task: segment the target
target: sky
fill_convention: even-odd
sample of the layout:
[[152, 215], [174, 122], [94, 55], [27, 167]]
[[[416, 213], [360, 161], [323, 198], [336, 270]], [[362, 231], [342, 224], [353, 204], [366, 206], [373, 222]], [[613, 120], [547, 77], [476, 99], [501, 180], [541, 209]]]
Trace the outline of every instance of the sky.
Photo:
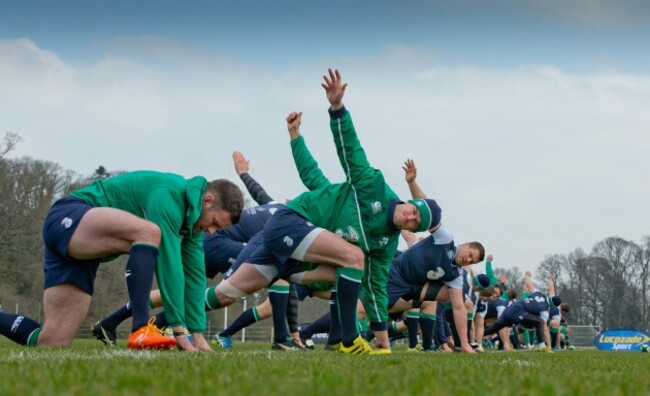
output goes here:
[[251, 173], [275, 199], [292, 198], [304, 191], [292, 161], [285, 118], [290, 111], [303, 111], [302, 133], [329, 180], [344, 181], [329, 130], [328, 104], [320, 84], [328, 68], [338, 68], [348, 86], [344, 100], [372, 166], [381, 169], [394, 191], [403, 199], [410, 198], [401, 167], [406, 158], [415, 159], [420, 187], [443, 208], [443, 222], [460, 242], [481, 240], [497, 267], [533, 270], [548, 254], [567, 254], [579, 247], [588, 251], [599, 241], [611, 235], [637, 241], [650, 232], [650, 2], [626, 0], [520, 1], [331, 1], [324, 3], [289, 1], [196, 1], [183, 3], [167, 1], [0, 1], [0, 136], [12, 131], [23, 139], [10, 156], [47, 160], [85, 176], [101, 165], [110, 171], [149, 169], [238, 181], [230, 154], [238, 149], [251, 161]]

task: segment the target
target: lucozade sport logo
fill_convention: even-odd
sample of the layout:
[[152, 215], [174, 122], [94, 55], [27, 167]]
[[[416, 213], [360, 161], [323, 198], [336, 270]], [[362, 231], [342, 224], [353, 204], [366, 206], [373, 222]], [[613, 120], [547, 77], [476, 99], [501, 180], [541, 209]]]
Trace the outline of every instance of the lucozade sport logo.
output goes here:
[[620, 351], [640, 351], [642, 346], [650, 343], [650, 334], [643, 331], [631, 329], [614, 329], [601, 332], [594, 338], [594, 344], [599, 350]]

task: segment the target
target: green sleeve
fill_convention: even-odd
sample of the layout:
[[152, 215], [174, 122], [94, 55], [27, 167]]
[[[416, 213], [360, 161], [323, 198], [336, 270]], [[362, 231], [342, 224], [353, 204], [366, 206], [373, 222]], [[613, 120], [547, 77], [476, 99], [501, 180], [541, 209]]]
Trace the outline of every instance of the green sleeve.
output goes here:
[[159, 247], [159, 255], [155, 271], [158, 284], [161, 294], [166, 317], [171, 326], [180, 326], [184, 324], [185, 313], [184, 308], [184, 274], [181, 256], [181, 238], [179, 234], [185, 215], [184, 211], [185, 205], [170, 193], [164, 190], [151, 193], [145, 209], [146, 219], [158, 225], [161, 231], [161, 241]]
[[346, 180], [351, 184], [355, 185], [365, 180], [369, 180], [368, 175], [375, 171], [370, 165], [358, 138], [349, 113], [345, 108], [335, 111], [330, 111], [331, 120], [330, 125], [339, 160], [346, 175]]
[[324, 175], [318, 165], [317, 161], [314, 159], [306, 145], [304, 138], [300, 135], [298, 138], [291, 140], [291, 146], [293, 158], [301, 180], [307, 189], [311, 191], [327, 186], [331, 183], [329, 181]]
[[197, 233], [191, 237], [184, 238], [181, 244], [181, 250], [185, 280], [185, 322], [189, 331], [193, 333], [201, 333], [205, 331], [206, 327], [206, 316], [204, 299], [204, 295], [207, 284], [204, 261], [203, 240], [203, 233]]
[[490, 281], [490, 285], [494, 286], [499, 284], [498, 279], [496, 278], [493, 270], [491, 261], [487, 261], [485, 266], [486, 270], [486, 275], [489, 277]]

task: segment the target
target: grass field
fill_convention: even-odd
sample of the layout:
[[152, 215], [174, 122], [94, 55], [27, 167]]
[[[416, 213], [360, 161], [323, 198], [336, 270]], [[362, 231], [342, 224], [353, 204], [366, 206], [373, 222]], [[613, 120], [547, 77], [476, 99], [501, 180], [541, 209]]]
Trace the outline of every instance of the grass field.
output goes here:
[[0, 344], [0, 395], [117, 395], [121, 394], [146, 395], [346, 395], [516, 395], [650, 395], [650, 353], [601, 352], [594, 350], [565, 351], [547, 354], [532, 351], [510, 352], [490, 352], [473, 356], [458, 354], [426, 353], [408, 353], [403, 346], [397, 346], [390, 356], [349, 356], [322, 350], [320, 345], [313, 352], [271, 352], [269, 344], [235, 344], [235, 351], [192, 354], [150, 351], [133, 352], [122, 347], [109, 350], [95, 340], [78, 340], [67, 350], [43, 350], [21, 347], [2, 340]]

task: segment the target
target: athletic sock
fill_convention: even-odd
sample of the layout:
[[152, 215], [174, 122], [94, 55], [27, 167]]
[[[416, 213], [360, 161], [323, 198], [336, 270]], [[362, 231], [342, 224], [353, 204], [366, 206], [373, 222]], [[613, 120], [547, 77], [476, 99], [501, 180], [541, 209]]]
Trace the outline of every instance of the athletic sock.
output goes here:
[[287, 306], [287, 310], [286, 317], [289, 328], [289, 332], [293, 334], [299, 332], [298, 315], [298, 304], [299, 300], [295, 285], [290, 283], [289, 288], [289, 294]]
[[418, 343], [418, 329], [421, 313], [418, 311], [407, 311], [406, 317], [404, 321], [407, 328], [408, 334], [409, 344], [409, 348], [414, 348]]
[[215, 291], [217, 287], [218, 286], [214, 286], [206, 288], [205, 295], [205, 308], [206, 312], [213, 310], [215, 310], [221, 308], [221, 305]]
[[237, 317], [235, 321], [223, 331], [219, 333], [219, 336], [225, 337], [229, 337], [234, 335], [240, 330], [260, 320], [258, 312], [257, 307], [254, 307], [245, 311]]
[[524, 330], [523, 337], [524, 343], [527, 348], [530, 344], [531, 345], [530, 333], [529, 330]]
[[289, 334], [287, 324], [287, 306], [289, 298], [289, 285], [271, 285], [268, 294], [272, 309], [272, 316], [274, 331], [274, 342], [279, 343], [286, 342], [289, 337]]
[[469, 343], [473, 342], [472, 341], [470, 337], [471, 337], [471, 330], [474, 316], [473, 313], [467, 313], [467, 338]]
[[132, 323], [132, 332], [146, 325], [149, 319], [149, 297], [152, 287], [156, 262], [159, 252], [158, 248], [154, 246], [146, 244], [134, 244], [130, 250], [125, 273], [126, 281], [133, 318]]
[[42, 328], [40, 324], [29, 318], [18, 314], [4, 312], [0, 312], [0, 334], [19, 344], [30, 346], [36, 346], [38, 342], [38, 336]]
[[557, 344], [558, 330], [556, 327], [550, 327], [551, 344], [554, 348]]
[[327, 344], [333, 345], [341, 342], [341, 326], [340, 322], [338, 306], [337, 301], [337, 296], [338, 294], [335, 286], [331, 291], [329, 304], [330, 312], [330, 327]]
[[331, 314], [332, 313], [328, 312], [322, 316], [303, 329], [301, 329], [299, 333], [301, 339], [310, 339], [314, 334], [321, 333], [326, 333], [329, 331], [331, 319]]
[[132, 316], [132, 310], [131, 312], [130, 302], [128, 302], [110, 315], [102, 320], [101, 319], [100, 325], [105, 329], [109, 331], [113, 331], [124, 321]]
[[348, 347], [353, 345], [354, 341], [359, 335], [357, 327], [357, 303], [363, 270], [349, 267], [340, 267], [336, 269], [337, 277], [337, 302], [339, 310], [339, 316], [341, 324], [341, 339], [344, 346]]
[[425, 313], [421, 313], [420, 316], [420, 321], [419, 321], [422, 333], [422, 346], [424, 350], [428, 350], [432, 349], [433, 345], [434, 334], [434, 330], [436, 323], [436, 315], [432, 314]]
[[165, 315], [164, 310], [162, 310], [156, 314], [155, 315], [156, 320], [155, 321], [155, 325], [159, 328], [163, 329], [162, 328], [166, 327], [170, 323], [168, 323]]

